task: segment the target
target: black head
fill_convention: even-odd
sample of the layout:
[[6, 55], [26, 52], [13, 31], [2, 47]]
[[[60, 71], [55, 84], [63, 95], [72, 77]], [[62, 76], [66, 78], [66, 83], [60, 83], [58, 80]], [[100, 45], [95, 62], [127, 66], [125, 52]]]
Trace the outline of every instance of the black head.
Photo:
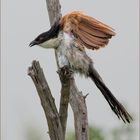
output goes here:
[[60, 30], [60, 26], [59, 22], [55, 22], [55, 23], [51, 28], [50, 30], [41, 34], [32, 41], [29, 45], [31, 47], [35, 45], [38, 45], [44, 42], [49, 40], [50, 39], [57, 37]]

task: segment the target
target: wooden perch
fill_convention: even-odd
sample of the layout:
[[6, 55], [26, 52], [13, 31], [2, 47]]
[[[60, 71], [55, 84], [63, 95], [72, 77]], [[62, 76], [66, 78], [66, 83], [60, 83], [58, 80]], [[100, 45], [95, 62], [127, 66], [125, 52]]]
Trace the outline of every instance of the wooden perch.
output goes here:
[[68, 107], [70, 91], [70, 83], [72, 75], [72, 71], [67, 68], [69, 67], [64, 67], [58, 70], [58, 73], [60, 78], [61, 84], [62, 82], [61, 97], [59, 113], [58, 112], [53, 98], [49, 87], [44, 75], [42, 68], [40, 66], [39, 62], [38, 62], [34, 60], [31, 67], [29, 67], [28, 72], [28, 74], [32, 79], [38, 92], [38, 94], [40, 98], [42, 107], [43, 107], [47, 120], [49, 131], [49, 133], [51, 140], [65, 140], [65, 136], [67, 117]]
[[61, 6], [59, 0], [46, 0], [47, 7], [49, 16], [50, 24], [51, 26], [56, 22], [54, 21], [58, 21], [62, 16], [61, 11]]
[[82, 95], [82, 92], [79, 92], [77, 87], [76, 86], [74, 78], [71, 78], [70, 96], [70, 104], [72, 108], [74, 114], [74, 118], [75, 130], [76, 140], [87, 140], [89, 139], [88, 128], [88, 122], [87, 113], [87, 109], [85, 101], [85, 96]]
[[36, 88], [41, 101], [41, 104], [43, 108], [47, 119], [49, 131], [49, 135], [51, 139], [52, 140], [63, 140], [63, 135], [62, 128], [58, 112], [55, 104], [54, 99], [52, 96], [51, 92], [44, 75], [42, 68], [40, 66], [39, 62], [35, 61], [33, 61], [31, 67], [29, 67], [28, 72], [28, 74], [32, 79], [34, 83]]
[[[88, 140], [88, 130], [87, 113], [87, 109], [85, 101], [85, 98], [83, 98], [82, 92], [79, 92], [76, 86], [75, 82], [74, 77], [72, 77], [70, 83], [70, 102], [72, 109], [74, 113], [75, 129], [76, 140]], [[48, 12], [49, 17], [51, 26], [55, 23], [54, 22], [60, 19], [62, 15], [61, 12], [61, 6], [59, 0], [46, 0]], [[58, 67], [58, 59], [56, 54], [56, 50], [55, 49], [55, 54], [57, 65]]]
[[64, 139], [65, 139], [66, 126], [67, 122], [68, 107], [70, 92], [70, 88], [71, 82], [70, 84], [72, 75], [73, 72], [69, 69], [68, 68], [67, 66], [64, 67], [58, 70], [58, 72], [62, 86], [61, 91], [60, 106], [59, 111], [59, 115], [62, 127]]
[[[39, 62], [35, 61], [33, 61], [32, 65], [28, 70], [28, 74], [32, 79], [34, 83], [41, 101], [41, 103], [45, 113], [48, 125], [49, 131], [49, 135], [51, 140], [65, 140], [65, 136], [67, 120], [68, 108], [68, 102], [70, 101], [71, 106], [74, 114], [74, 118], [75, 130], [76, 140], [88, 140], [88, 134], [87, 109], [85, 101], [85, 96], [82, 95], [82, 92], [79, 92], [76, 86], [74, 78], [72, 73], [71, 70], [66, 67], [62, 68], [57, 67], [59, 68], [58, 72], [60, 79], [61, 84], [62, 86], [61, 91], [61, 95], [59, 113], [56, 107], [55, 102], [43, 73], [43, 71], [41, 67], [40, 66]], [[46, 0], [47, 4], [48, 12], [49, 14], [50, 24], [53, 25], [55, 21], [60, 19], [62, 15], [61, 14], [61, 7], [59, 1], [60, 0]], [[56, 60], [56, 61], [58, 65], [58, 59], [56, 55]], [[56, 50], [55, 49], [55, 54], [56, 54]]]

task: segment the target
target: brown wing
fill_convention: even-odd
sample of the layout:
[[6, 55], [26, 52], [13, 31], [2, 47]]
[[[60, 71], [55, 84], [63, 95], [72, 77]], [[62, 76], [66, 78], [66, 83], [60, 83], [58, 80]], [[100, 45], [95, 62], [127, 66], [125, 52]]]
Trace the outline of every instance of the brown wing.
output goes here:
[[78, 42], [86, 47], [90, 49], [98, 49], [102, 47], [103, 47], [108, 44], [110, 38], [115, 35], [114, 29], [113, 29], [107, 25], [106, 25], [95, 19], [89, 16], [83, 14], [79, 12], [72, 12], [72, 13], [65, 15], [61, 20], [61, 25], [63, 29], [64, 32], [71, 33], [75, 36], [76, 40], [76, 42]]

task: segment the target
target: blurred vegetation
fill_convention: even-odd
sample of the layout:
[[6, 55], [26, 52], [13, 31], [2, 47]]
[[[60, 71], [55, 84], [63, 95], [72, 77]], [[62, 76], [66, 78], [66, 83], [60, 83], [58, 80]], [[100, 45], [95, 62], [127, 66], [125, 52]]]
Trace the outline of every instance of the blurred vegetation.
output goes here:
[[111, 134], [112, 138], [110, 139], [115, 140], [134, 140], [135, 130], [132, 125], [133, 124], [130, 124], [126, 126], [122, 125], [121, 127], [115, 128], [111, 131]]
[[[126, 124], [122, 123], [124, 122], [120, 123], [120, 126], [113, 128], [109, 130], [105, 130], [104, 128], [101, 128], [97, 126], [89, 126], [89, 140], [136, 140], [134, 139], [135, 133], [136, 131], [134, 127], [134, 123], [135, 121], [133, 121], [129, 124]], [[45, 131], [41, 135], [42, 131], [41, 133], [37, 128], [32, 126], [32, 128], [30, 125], [30, 127], [26, 127], [26, 133], [25, 131], [26, 140], [46, 140], [45, 136], [49, 134]], [[66, 140], [75, 140], [75, 137], [74, 130], [70, 131], [69, 130], [66, 134]], [[135, 116], [133, 113], [132, 118], [135, 120], [134, 116]], [[27, 125], [29, 126], [29, 124]]]
[[43, 138], [39, 130], [36, 129], [38, 128], [33, 127], [29, 126], [31, 127], [26, 128], [26, 130], [25, 134], [26, 140], [43, 140]]
[[95, 127], [89, 127], [89, 140], [105, 140], [104, 137], [105, 137], [103, 133], [102, 129]]
[[[124, 125], [122, 125], [119, 127], [111, 129], [108, 133], [105, 133], [102, 128], [96, 127], [89, 127], [89, 140], [134, 140], [135, 130], [136, 129], [134, 129], [132, 124], [126, 125], [122, 124]], [[75, 140], [74, 137], [74, 132], [69, 132], [66, 137], [66, 140]]]
[[[135, 130], [136, 131], [133, 124], [135, 119], [135, 115], [132, 113], [131, 112], [132, 117], [134, 120], [129, 124], [127, 124], [121, 123], [121, 125], [112, 129], [107, 132], [106, 133], [106, 129], [104, 132], [104, 128], [102, 128], [95, 126], [94, 127], [92, 126], [89, 127], [89, 140], [135, 140], [134, 138], [135, 134]], [[66, 136], [66, 140], [75, 140], [74, 132], [68, 132], [68, 134]]]
[[[104, 131], [103, 128], [95, 127], [90, 126], [89, 129], [89, 140], [134, 140], [135, 130], [133, 127], [133, 123], [131, 124], [125, 125], [123, 124], [118, 127], [114, 128], [107, 132]], [[44, 140], [42, 136], [39, 132], [38, 130], [33, 127], [29, 127], [31, 128], [26, 129], [26, 140]], [[75, 140], [75, 138], [74, 131], [69, 131], [66, 135], [66, 140]], [[44, 134], [47, 135], [47, 134], [48, 133]]]

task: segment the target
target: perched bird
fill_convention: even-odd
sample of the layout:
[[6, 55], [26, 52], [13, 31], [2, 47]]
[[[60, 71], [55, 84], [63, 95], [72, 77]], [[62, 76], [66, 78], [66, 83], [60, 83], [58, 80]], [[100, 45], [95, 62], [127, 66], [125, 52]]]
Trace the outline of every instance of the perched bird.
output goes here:
[[67, 66], [75, 72], [86, 76], [87, 77], [91, 78], [103, 95], [107, 101], [111, 108], [118, 117], [119, 119], [121, 118], [125, 123], [128, 122], [129, 124], [132, 119], [132, 118], [122, 105], [114, 96], [105, 84], [99, 74], [95, 69], [93, 65], [93, 62], [90, 57], [86, 54], [85, 49], [85, 48], [95, 50], [99, 49], [106, 46], [111, 38], [111, 37], [115, 35], [114, 29], [103, 23], [95, 19], [80, 12], [76, 11], [74, 11], [64, 16], [52, 26], [50, 30], [41, 34], [31, 42], [29, 46], [32, 47], [30, 46], [38, 45], [44, 48], [52, 48], [57, 49], [56, 54], [58, 58], [58, 63], [59, 67], [62, 67]]

